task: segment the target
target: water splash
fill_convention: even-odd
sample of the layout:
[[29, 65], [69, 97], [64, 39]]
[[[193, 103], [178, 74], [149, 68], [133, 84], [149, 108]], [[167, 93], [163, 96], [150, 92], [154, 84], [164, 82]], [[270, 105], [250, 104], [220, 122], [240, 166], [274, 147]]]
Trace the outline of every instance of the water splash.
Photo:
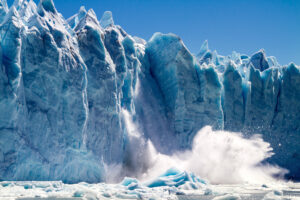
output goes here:
[[133, 122], [130, 113], [124, 110], [123, 113], [128, 134], [128, 141], [125, 159], [125, 163], [122, 169], [122, 173], [126, 176], [135, 177], [143, 181], [148, 181], [160, 175], [170, 168], [175, 167], [180, 170], [192, 172], [201, 177], [208, 180], [210, 183], [219, 184], [247, 183], [258, 184], [266, 183], [275, 181], [273, 175], [284, 175], [287, 171], [276, 166], [268, 164], [263, 164], [263, 161], [273, 155], [272, 150], [269, 143], [265, 142], [260, 135], [254, 135], [250, 138], [245, 138], [241, 133], [237, 133], [225, 131], [213, 131], [211, 127], [207, 126], [200, 130], [195, 137], [192, 145], [192, 149], [184, 151], [178, 152], [170, 156], [157, 152], [150, 140], [146, 140]]

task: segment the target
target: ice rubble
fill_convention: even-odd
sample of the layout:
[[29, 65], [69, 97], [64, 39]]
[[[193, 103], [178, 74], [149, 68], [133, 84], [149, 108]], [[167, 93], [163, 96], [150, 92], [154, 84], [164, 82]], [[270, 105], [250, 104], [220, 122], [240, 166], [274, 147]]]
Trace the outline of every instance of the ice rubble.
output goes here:
[[157, 200], [169, 200], [192, 199], [198, 199], [229, 200], [238, 199], [273, 200], [275, 199], [282, 200], [286, 199], [295, 200], [299, 199], [300, 190], [299, 189], [300, 184], [291, 184], [261, 185], [218, 185], [210, 186], [202, 184], [200, 188], [194, 189], [186, 187], [180, 187], [166, 186], [150, 188], [140, 183], [139, 187], [133, 188], [126, 186], [129, 184], [136, 183], [132, 180], [124, 179], [124, 181], [118, 184], [103, 184], [105, 183], [94, 184], [80, 183], [71, 185], [60, 182], [3, 182], [0, 185], [0, 198], [5, 200], [26, 199], [64, 199], [103, 200], [112, 199], [116, 200], [123, 199], [134, 199]]
[[114, 24], [111, 12], [105, 12], [99, 23], [93, 10], [86, 11], [82, 6], [79, 13], [67, 20], [56, 10], [52, 0], [41, 0], [37, 7], [32, 0], [16, 0], [9, 9], [5, 1], [1, 1], [0, 8], [1, 69], [0, 76], [0, 163], [0, 180], [62, 180], [67, 183], [104, 181], [108, 179], [104, 167], [112, 164], [128, 166], [128, 154], [134, 147], [130, 146], [130, 137], [123, 109], [129, 113], [136, 128], [146, 142], [149, 138], [159, 152], [171, 154], [176, 151], [190, 148], [195, 135], [200, 128], [209, 125], [216, 129], [242, 132], [249, 137], [255, 133], [262, 133], [264, 139], [271, 144], [275, 154], [269, 161], [291, 171], [288, 177], [299, 179], [300, 161], [299, 153], [300, 149], [300, 67], [292, 63], [287, 66], [280, 66], [274, 57], [267, 57], [262, 49], [250, 57], [234, 52], [228, 56], [223, 56], [210, 49], [206, 40], [197, 56], [191, 54], [177, 35], [157, 33], [147, 42], [140, 38], [130, 36], [119, 26]]

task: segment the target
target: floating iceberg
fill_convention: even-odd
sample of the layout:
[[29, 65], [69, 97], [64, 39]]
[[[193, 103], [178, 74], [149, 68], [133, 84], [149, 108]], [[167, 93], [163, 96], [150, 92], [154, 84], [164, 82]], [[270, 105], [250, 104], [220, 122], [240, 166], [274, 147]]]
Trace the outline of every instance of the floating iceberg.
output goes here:
[[161, 175], [156, 179], [151, 181], [146, 184], [147, 187], [158, 187], [167, 186], [171, 187], [173, 186], [177, 187], [186, 185], [187, 186], [191, 187], [193, 189], [197, 189], [202, 188], [202, 186], [206, 184], [206, 182], [198, 177], [196, 177], [193, 173], [183, 172], [175, 168], [169, 168], [165, 173]]

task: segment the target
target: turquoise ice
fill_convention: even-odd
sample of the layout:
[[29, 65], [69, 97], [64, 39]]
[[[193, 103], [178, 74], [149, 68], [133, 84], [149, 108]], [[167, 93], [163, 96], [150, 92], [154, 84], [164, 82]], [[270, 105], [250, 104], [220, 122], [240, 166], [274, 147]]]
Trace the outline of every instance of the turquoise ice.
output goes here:
[[[206, 40], [196, 56], [189, 52], [180, 37], [173, 34], [155, 33], [148, 42], [128, 34], [119, 26], [115, 24], [111, 12], [106, 11], [100, 21], [93, 10], [80, 8], [79, 12], [67, 20], [56, 10], [52, 0], [41, 0], [37, 6], [33, 1], [23, 0], [16, 0], [9, 9], [5, 1], [0, 2], [0, 55], [0, 180], [61, 180], [67, 183], [106, 181], [109, 166], [131, 167], [128, 154], [136, 148], [136, 153], [143, 153], [135, 145], [125, 119], [124, 110], [129, 113], [142, 141], [150, 140], [158, 151], [166, 154], [190, 148], [195, 135], [203, 126], [210, 125], [214, 129], [241, 132], [248, 137], [257, 133], [262, 134], [265, 141], [270, 143], [276, 154], [267, 161], [289, 170], [288, 178], [300, 179], [300, 67], [292, 63], [286, 66], [280, 66], [274, 57], [267, 57], [263, 49], [250, 56], [234, 52], [228, 56], [223, 56], [210, 49]], [[185, 179], [188, 174], [177, 173], [180, 179]]]

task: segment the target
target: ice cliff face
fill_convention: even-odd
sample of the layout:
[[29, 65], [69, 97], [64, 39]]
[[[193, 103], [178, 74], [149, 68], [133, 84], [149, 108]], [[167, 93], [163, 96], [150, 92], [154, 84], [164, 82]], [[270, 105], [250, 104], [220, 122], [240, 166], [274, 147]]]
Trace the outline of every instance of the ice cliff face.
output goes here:
[[93, 10], [87, 11], [82, 7], [78, 13], [66, 21], [56, 9], [52, 0], [43, 0], [37, 5], [31, 0], [16, 0], [9, 9], [5, 1], [0, 2], [0, 37], [1, 41], [0, 74], [0, 180], [62, 180], [69, 183], [82, 181], [95, 182], [106, 180], [105, 165], [126, 163], [127, 154], [130, 144], [123, 110], [130, 113], [138, 131], [151, 140], [159, 151], [167, 153], [190, 147], [194, 136], [199, 129], [206, 125], [219, 129], [242, 132], [246, 135], [261, 133], [266, 141], [270, 142], [276, 155], [269, 161], [290, 170], [289, 177], [300, 179], [300, 68], [294, 64], [287, 66], [280, 66], [274, 57], [267, 57], [262, 49], [250, 57], [236, 53], [229, 56], [223, 56], [209, 50], [206, 40], [197, 56], [192, 55], [177, 35], [157, 33], [147, 42], [140, 38], [130, 36], [119, 26], [114, 24], [111, 12], [105, 12], [101, 20], [98, 20]]

